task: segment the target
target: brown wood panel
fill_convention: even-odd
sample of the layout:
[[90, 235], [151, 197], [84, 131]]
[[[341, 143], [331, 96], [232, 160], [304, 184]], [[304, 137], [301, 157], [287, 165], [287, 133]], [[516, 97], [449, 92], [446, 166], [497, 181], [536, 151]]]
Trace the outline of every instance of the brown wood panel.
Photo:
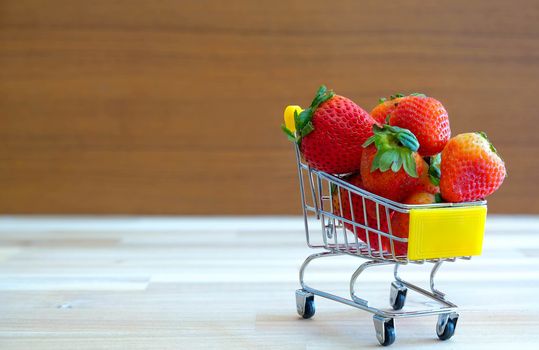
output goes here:
[[490, 200], [490, 211], [539, 213], [539, 187], [533, 183], [539, 176], [539, 166], [533, 157], [539, 154], [539, 139], [534, 123], [538, 115], [534, 104], [539, 78], [539, 4], [535, 1], [505, 2], [465, 1], [439, 2], [409, 1], [401, 4], [377, 1], [346, 1], [335, 3], [324, 1], [103, 1], [81, 2], [64, 1], [4, 0], [0, 4], [0, 213], [250, 214], [298, 214], [299, 205], [292, 149], [278, 128], [283, 107], [290, 103], [307, 104], [318, 85], [324, 83], [370, 110], [378, 97], [395, 92], [423, 91], [442, 100], [450, 113], [453, 133], [486, 130], [508, 164], [509, 177], [501, 190]]

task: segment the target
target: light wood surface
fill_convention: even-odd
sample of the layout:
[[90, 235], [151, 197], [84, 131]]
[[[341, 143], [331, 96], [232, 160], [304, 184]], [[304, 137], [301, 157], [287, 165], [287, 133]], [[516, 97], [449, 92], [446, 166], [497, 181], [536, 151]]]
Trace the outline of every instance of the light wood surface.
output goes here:
[[253, 1], [248, 0], [214, 1], [132, 1], [2, 0], [0, 4], [0, 213], [273, 214], [298, 214], [299, 205], [292, 149], [279, 128], [285, 104], [309, 104], [318, 85], [324, 83], [370, 110], [380, 96], [401, 92], [421, 91], [440, 99], [449, 111], [453, 133], [481, 130], [487, 132], [507, 163], [509, 176], [501, 191], [490, 200], [490, 212], [539, 213], [539, 186], [529, 185], [539, 172], [539, 162], [530, 160], [539, 152], [539, 137], [535, 127], [537, 112], [535, 101], [539, 71], [539, 7], [537, 1], [430, 1], [414, 0], [398, 4], [378, 0], [329, 2], [321, 0]]
[[[306, 248], [301, 218], [108, 218], [24, 218], [2, 217], [0, 224], [0, 350], [51, 349], [357, 349], [378, 347], [370, 314], [316, 297], [317, 312], [312, 320], [303, 320], [296, 315], [294, 291], [298, 288], [298, 268], [305, 257], [314, 251]], [[460, 306], [460, 317], [455, 337], [445, 343], [436, 339], [434, 317], [397, 320], [395, 349], [536, 349], [539, 342], [539, 301], [539, 217], [501, 217], [489, 216], [483, 256], [444, 265], [439, 272], [438, 287]], [[351, 273], [362, 259], [340, 257], [315, 263], [305, 277], [314, 286], [347, 295], [347, 283]], [[383, 267], [361, 276], [358, 286], [359, 293], [376, 305], [386, 307], [392, 277], [391, 269]], [[414, 282], [427, 283], [425, 266], [406, 267], [402, 274]], [[418, 306], [424, 300], [410, 293], [406, 307]]]

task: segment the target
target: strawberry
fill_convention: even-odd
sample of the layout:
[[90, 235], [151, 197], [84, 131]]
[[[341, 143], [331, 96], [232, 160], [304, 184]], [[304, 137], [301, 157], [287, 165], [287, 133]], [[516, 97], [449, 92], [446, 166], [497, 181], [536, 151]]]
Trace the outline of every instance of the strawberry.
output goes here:
[[[371, 228], [376, 229], [382, 232], [389, 234], [388, 217], [384, 207], [380, 205], [378, 207], [378, 213], [380, 220], [379, 226], [376, 211], [376, 202], [370, 200], [366, 200], [366, 209], [368, 226]], [[369, 235], [370, 242], [372, 249], [377, 250], [380, 245], [379, 243], [381, 242], [382, 246], [382, 250], [388, 250], [390, 246], [389, 238], [378, 234], [372, 231]], [[394, 213], [392, 210], [388, 210], [389, 216], [389, 220]]]
[[391, 95], [389, 99], [383, 98], [379, 98], [379, 104], [371, 111], [370, 115], [377, 123], [381, 124], [385, 124], [387, 118], [393, 111], [397, 106], [400, 101], [405, 96], [402, 94]]
[[[407, 238], [409, 233], [409, 214], [407, 213], [395, 212], [391, 220], [392, 233], [396, 236], [402, 238]], [[426, 192], [414, 192], [404, 200], [404, 204], [431, 204], [436, 202], [435, 197], [433, 194]], [[403, 242], [393, 241], [395, 252], [395, 256], [406, 256], [408, 247], [407, 248], [407, 243]]]
[[382, 128], [374, 126], [374, 135], [365, 142], [364, 146], [365, 148], [362, 156], [360, 169], [364, 187], [369, 191], [386, 198], [395, 201], [400, 201], [420, 186], [420, 181], [427, 169], [423, 159], [415, 152], [419, 146], [418, 142], [414, 135], [408, 130], [388, 125], [384, 125]]
[[418, 152], [421, 156], [431, 156], [441, 152], [449, 139], [451, 134], [450, 129], [448, 115], [443, 105], [437, 99], [420, 94], [413, 94], [400, 100], [398, 104], [391, 113], [389, 120], [389, 124], [410, 130], [416, 136], [420, 146]]
[[[332, 197], [333, 213], [348, 220], [363, 224], [365, 223], [364, 216], [363, 204], [361, 196], [360, 196], [351, 192], [349, 197], [349, 191], [339, 186], [339, 192], [336, 192], [337, 186], [332, 187]], [[359, 174], [355, 174], [341, 179], [356, 187], [363, 188], [363, 185]], [[347, 229], [353, 232], [353, 225], [345, 222], [344, 224]], [[363, 237], [365, 233], [363, 229], [356, 227], [359, 238], [359, 230], [363, 231]], [[350, 197], [352, 200], [350, 203]], [[339, 200], [339, 195], [340, 197], [340, 203]]]
[[441, 172], [440, 185], [441, 195], [444, 200], [452, 202], [458, 202], [473, 201], [483, 199], [494, 192], [500, 187], [506, 176], [505, 164], [498, 154], [494, 147], [483, 132], [459, 134], [448, 142], [441, 155]]
[[372, 128], [375, 122], [368, 113], [348, 98], [336, 95], [332, 91], [328, 91], [325, 86], [321, 86], [318, 91], [309, 108], [295, 114], [295, 131], [292, 131], [283, 124], [282, 129], [289, 137], [299, 144], [302, 155], [306, 162], [313, 168], [333, 174], [351, 173], [359, 170], [362, 149], [361, 145], [372, 135]]
[[[362, 197], [341, 187], [340, 188], [340, 203], [339, 200], [339, 194], [334, 187], [332, 193], [333, 213], [348, 220], [373, 228], [378, 229], [376, 218], [375, 203], [370, 200], [365, 199], [366, 209], [365, 212]], [[345, 228], [354, 233], [354, 226], [357, 237], [362, 241], [367, 243], [366, 234], [366, 230], [360, 227], [344, 222]], [[378, 251], [380, 246], [377, 233], [369, 231], [369, 242], [371, 250]], [[355, 174], [342, 179], [345, 181], [359, 188], [363, 188], [360, 174]], [[388, 227], [385, 214], [381, 213], [384, 209], [380, 208], [381, 220], [380, 230], [384, 232], [388, 232]], [[388, 238], [381, 236], [383, 250], [390, 244]], [[365, 221], [365, 213], [367, 213], [367, 225]], [[375, 213], [373, 217], [371, 213]]]

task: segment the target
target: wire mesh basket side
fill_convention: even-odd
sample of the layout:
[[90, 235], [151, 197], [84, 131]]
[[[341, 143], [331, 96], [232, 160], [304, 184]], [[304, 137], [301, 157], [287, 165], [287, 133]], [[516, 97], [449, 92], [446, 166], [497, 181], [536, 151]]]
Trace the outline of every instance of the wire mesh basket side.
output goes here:
[[[304, 214], [307, 244], [312, 248], [322, 247], [329, 250], [337, 250], [349, 254], [359, 255], [375, 259], [406, 261], [406, 237], [398, 237], [392, 234], [391, 219], [393, 212], [397, 209], [407, 215], [407, 211], [399, 208], [391, 208], [380, 200], [370, 195], [365, 195], [362, 190], [346, 182], [341, 179], [313, 169], [301, 162], [299, 152], [296, 148], [301, 197]], [[314, 216], [319, 220], [321, 227], [321, 239], [315, 244], [313, 239], [314, 233], [310, 231], [308, 216]]]

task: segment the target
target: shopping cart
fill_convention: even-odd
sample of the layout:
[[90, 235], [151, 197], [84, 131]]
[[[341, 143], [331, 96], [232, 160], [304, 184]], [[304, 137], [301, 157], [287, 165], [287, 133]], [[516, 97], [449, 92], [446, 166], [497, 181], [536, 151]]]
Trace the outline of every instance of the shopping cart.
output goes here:
[[[387, 346], [395, 341], [395, 328], [394, 319], [399, 318], [439, 315], [436, 327], [437, 336], [443, 341], [453, 337], [458, 319], [457, 306], [446, 299], [445, 294], [435, 288], [434, 278], [443, 262], [452, 262], [458, 259], [469, 260], [472, 256], [481, 254], [487, 208], [486, 201], [462, 203], [443, 203], [427, 205], [406, 205], [389, 200], [352, 185], [339, 177], [313, 169], [303, 162], [297, 145], [295, 148], [307, 245], [312, 248], [320, 248], [326, 251], [309, 255], [301, 266], [299, 276], [301, 287], [296, 293], [297, 312], [304, 318], [311, 318], [315, 314], [314, 294], [372, 313], [377, 338], [381, 345]], [[353, 256], [366, 259], [352, 275], [349, 283], [350, 299], [310, 287], [304, 280], [305, 269], [315, 259], [341, 255]], [[394, 280], [390, 288], [390, 309], [375, 308], [356, 294], [355, 287], [356, 281], [362, 272], [371, 267], [394, 264]], [[399, 266], [412, 263], [417, 264], [433, 263], [430, 275], [430, 291], [402, 279], [399, 275]], [[434, 300], [441, 307], [410, 311], [400, 311], [404, 306], [408, 289]], [[407, 236], [392, 234], [391, 212], [409, 215], [409, 231]], [[314, 216], [320, 221], [321, 234], [310, 228], [308, 218]], [[353, 216], [356, 211], [352, 206], [360, 201], [363, 215]], [[369, 216], [365, 208], [369, 208], [376, 214]], [[358, 238], [358, 232], [363, 232], [362, 240]]]

